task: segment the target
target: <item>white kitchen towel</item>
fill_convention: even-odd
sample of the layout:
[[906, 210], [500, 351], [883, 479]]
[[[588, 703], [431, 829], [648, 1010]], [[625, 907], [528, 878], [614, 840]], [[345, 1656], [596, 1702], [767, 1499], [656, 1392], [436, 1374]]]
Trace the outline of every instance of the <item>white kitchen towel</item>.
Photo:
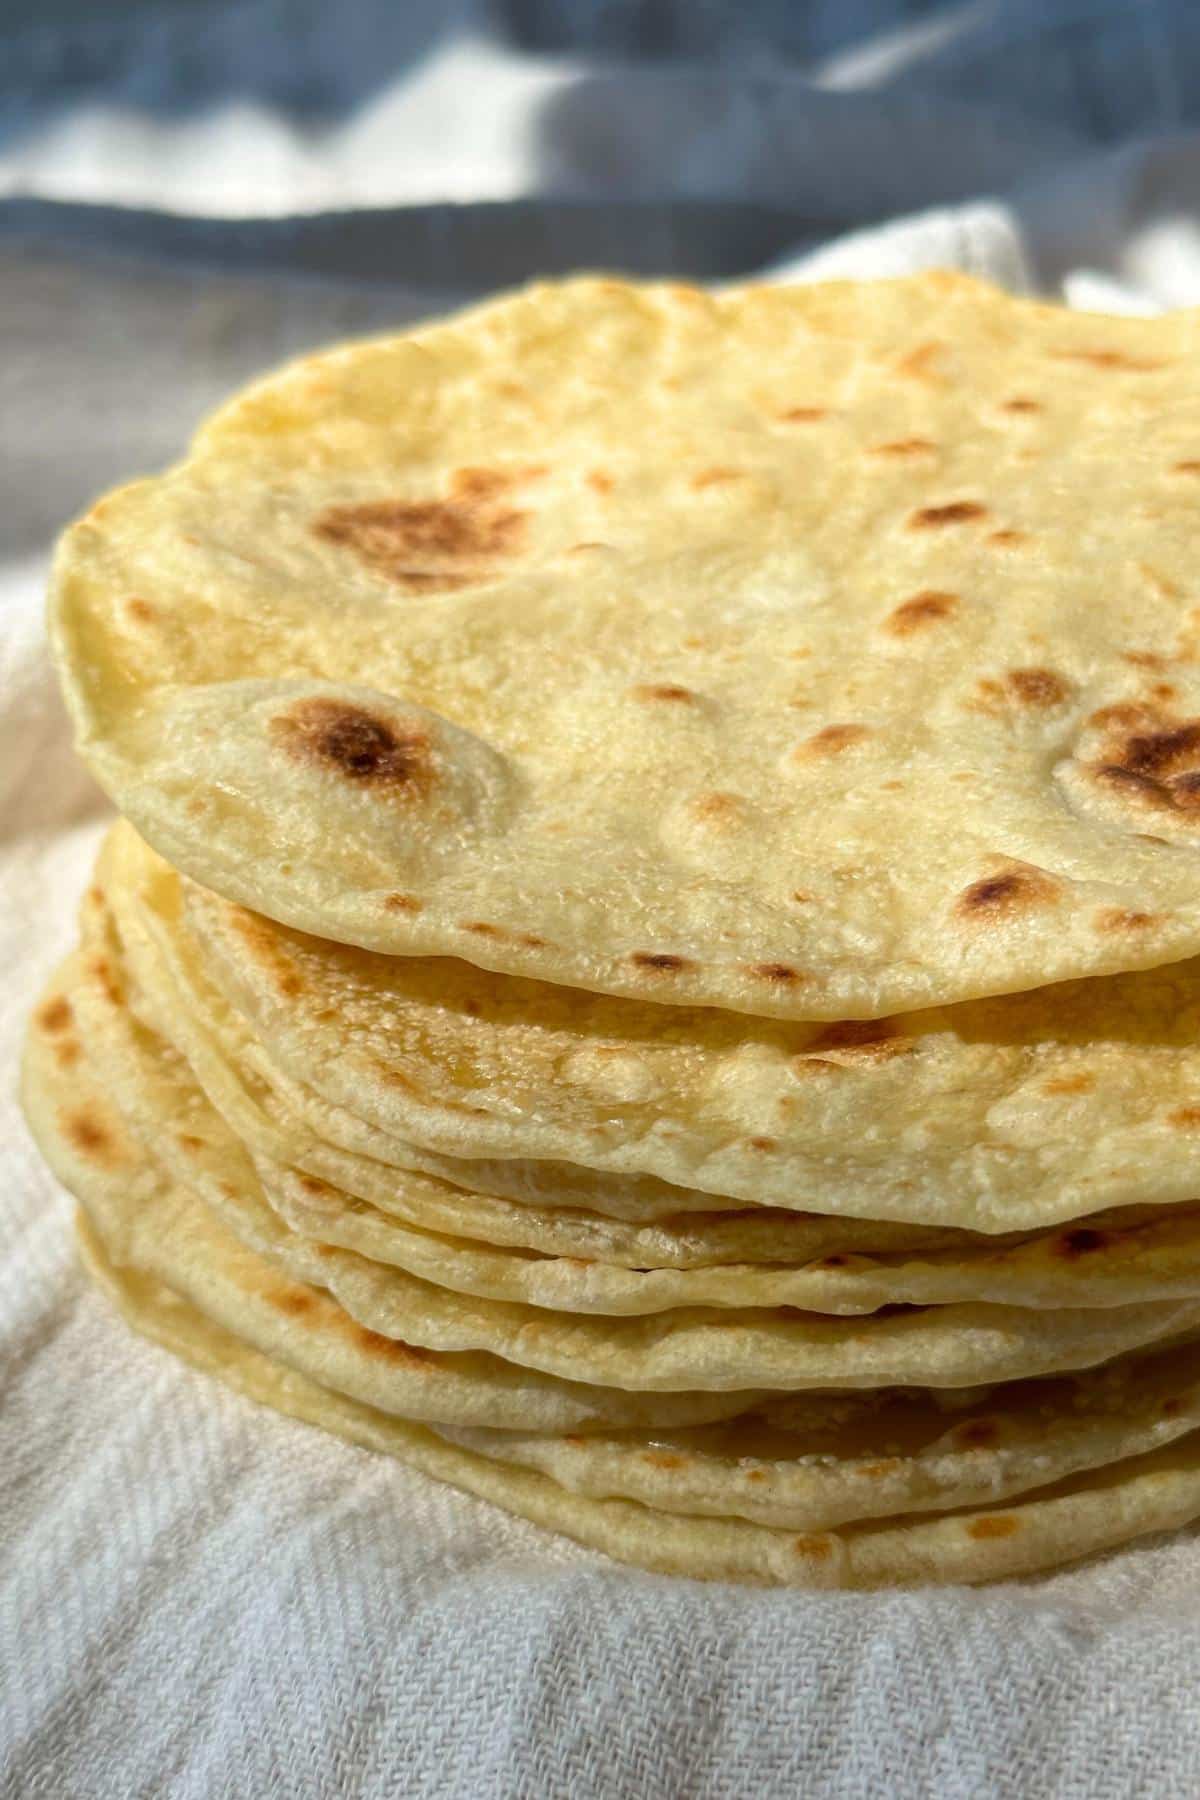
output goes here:
[[[1194, 1534], [1137, 1546], [1079, 1571], [998, 1589], [850, 1596], [746, 1591], [638, 1575], [381, 1460], [257, 1409], [131, 1336], [78, 1274], [71, 1243], [71, 1205], [32, 1152], [10, 1092], [27, 1007], [69, 937], [103, 807], [72, 759], [40, 636], [47, 531], [107, 479], [169, 456], [197, 412], [247, 373], [305, 343], [401, 317], [403, 302], [0, 251], [1, 404], [16, 477], [2, 517], [11, 553], [0, 569], [0, 1242], [0, 1792], [9, 1800], [148, 1797], [423, 1796], [670, 1800], [685, 1796], [1062, 1796], [1195, 1795], [1200, 1781], [1200, 1548]], [[887, 269], [954, 261], [1023, 281], [1031, 253], [1013, 216], [995, 205], [927, 216], [822, 252], [806, 271]]]

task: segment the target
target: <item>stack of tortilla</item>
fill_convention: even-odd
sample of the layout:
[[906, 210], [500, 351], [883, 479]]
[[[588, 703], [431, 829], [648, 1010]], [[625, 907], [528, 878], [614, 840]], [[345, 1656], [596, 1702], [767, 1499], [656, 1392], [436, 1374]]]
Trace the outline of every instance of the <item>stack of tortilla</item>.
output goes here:
[[81, 909], [81, 941], [36, 1008], [24, 1074], [26, 1113], [50, 1162], [79, 1199], [84, 1260], [135, 1326], [258, 1398], [646, 1568], [804, 1587], [985, 1579], [1049, 1567], [1200, 1516], [1200, 684], [1200, 317], [1110, 320], [1014, 299], [957, 275], [722, 294], [592, 279], [535, 289], [407, 336], [315, 355], [250, 389], [207, 422], [182, 466], [108, 496], [65, 536], [53, 585], [52, 638], [82, 753], [120, 809]]

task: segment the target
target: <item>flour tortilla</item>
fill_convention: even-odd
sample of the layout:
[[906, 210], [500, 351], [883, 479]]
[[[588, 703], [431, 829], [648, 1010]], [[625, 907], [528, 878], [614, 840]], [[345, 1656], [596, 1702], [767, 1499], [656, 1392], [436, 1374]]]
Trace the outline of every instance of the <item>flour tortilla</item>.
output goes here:
[[680, 1517], [626, 1501], [591, 1499], [569, 1492], [536, 1472], [491, 1460], [440, 1439], [435, 1433], [320, 1386], [247, 1346], [161, 1282], [129, 1266], [115, 1267], [86, 1223], [81, 1234], [87, 1265], [135, 1328], [253, 1399], [443, 1480], [545, 1527], [645, 1569], [700, 1578], [810, 1588], [911, 1586], [934, 1582], [978, 1582], [1033, 1573], [1104, 1551], [1137, 1536], [1187, 1525], [1200, 1513], [1200, 1445], [1195, 1434], [1157, 1451], [1048, 1489], [1017, 1504], [943, 1517], [917, 1518], [848, 1530], [792, 1534], [733, 1518]]
[[864, 1029], [785, 1025], [687, 1009], [641, 1006], [493, 976], [460, 962], [382, 957], [303, 937], [191, 885], [182, 897], [178, 878], [122, 825], [113, 839], [111, 892], [115, 909], [151, 919], [181, 987], [216, 986], [242, 1019], [260, 1068], [274, 1067], [377, 1132], [460, 1158], [549, 1158], [627, 1178], [648, 1175], [677, 1186], [633, 1197], [634, 1205], [669, 1205], [672, 1190], [693, 1207], [697, 1190], [740, 1202], [889, 1222], [995, 1233], [1037, 1230], [1114, 1207], [1186, 1204], [1200, 1196], [1200, 963], [1189, 963], [898, 1018]]
[[[205, 1100], [182, 1060], [132, 1020], [105, 963], [86, 957], [71, 995], [84, 1043], [104, 1070], [108, 1094], [178, 1183], [194, 1188], [240, 1241], [297, 1281], [325, 1286], [353, 1318], [372, 1332], [442, 1352], [483, 1351], [569, 1381], [657, 1392], [784, 1390], [918, 1385], [956, 1387], [1091, 1366], [1125, 1351], [1200, 1329], [1200, 1295], [1121, 1306], [1043, 1310], [975, 1303], [896, 1309], [863, 1318], [830, 1317], [789, 1307], [677, 1307], [667, 1313], [611, 1318], [479, 1297], [292, 1232], [268, 1204], [249, 1155]], [[559, 1275], [560, 1293], [582, 1274], [569, 1268]]]
[[595, 279], [540, 286], [414, 334], [309, 357], [239, 395], [199, 432], [187, 463], [105, 497], [62, 540], [53, 583], [52, 641], [81, 752], [119, 806], [170, 861], [217, 892], [314, 934], [409, 956], [447, 956], [569, 987], [782, 1018], [859, 1019], [1174, 961], [1200, 953], [1200, 677], [1192, 588], [1200, 397], [1200, 324], [1194, 311], [1149, 320], [1099, 317], [1013, 297], [961, 275], [929, 273], [894, 281], [700, 291]]

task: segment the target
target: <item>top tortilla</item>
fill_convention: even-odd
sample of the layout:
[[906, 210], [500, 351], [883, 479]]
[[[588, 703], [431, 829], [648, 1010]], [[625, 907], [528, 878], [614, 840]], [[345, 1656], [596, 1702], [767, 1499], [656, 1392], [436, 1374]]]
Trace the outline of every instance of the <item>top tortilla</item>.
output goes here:
[[109, 495], [64, 537], [53, 588], [53, 640], [83, 756], [141, 833], [180, 869], [229, 898], [307, 932], [389, 953], [462, 957], [484, 968], [615, 994], [809, 1020], [869, 1017], [1173, 961], [1200, 952], [1200, 602], [1192, 539], [1200, 498], [1200, 375], [1196, 313], [1114, 320], [1015, 299], [959, 275], [722, 294], [592, 279], [535, 288], [414, 334], [314, 355], [252, 388], [208, 422], [182, 466]]

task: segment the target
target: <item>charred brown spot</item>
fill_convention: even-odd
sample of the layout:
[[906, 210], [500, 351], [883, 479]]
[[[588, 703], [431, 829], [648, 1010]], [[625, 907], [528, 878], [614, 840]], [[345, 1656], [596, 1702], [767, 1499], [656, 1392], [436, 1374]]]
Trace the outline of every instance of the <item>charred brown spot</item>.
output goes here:
[[391, 500], [330, 507], [316, 521], [312, 529], [319, 539], [353, 551], [371, 568], [397, 584], [418, 591], [451, 588], [487, 578], [498, 559], [510, 556], [520, 547], [529, 515], [510, 506], [501, 498], [515, 483], [535, 477], [537, 470], [507, 471], [461, 468], [452, 479], [450, 498], [418, 501]]
[[720, 791], [713, 791], [698, 795], [691, 801], [688, 809], [692, 817], [703, 823], [720, 826], [729, 826], [735, 823], [744, 812], [744, 801], [740, 795]]
[[430, 740], [423, 728], [412, 724], [395, 725], [355, 705], [329, 697], [305, 698], [271, 721], [271, 734], [284, 750], [296, 760], [333, 771], [352, 783], [396, 792], [419, 793], [429, 788], [433, 775]]
[[831, 724], [819, 730], [798, 746], [795, 755], [803, 759], [839, 754], [870, 735], [868, 727], [861, 724], [847, 723], [843, 724]]
[[828, 416], [828, 409], [822, 407], [802, 406], [789, 409], [778, 416], [782, 422], [799, 424], [819, 422]]
[[908, 523], [910, 529], [928, 529], [976, 521], [986, 516], [987, 510], [981, 503], [968, 500], [959, 500], [919, 509], [910, 515]]
[[1093, 1228], [1078, 1228], [1064, 1234], [1056, 1240], [1054, 1247], [1057, 1254], [1068, 1260], [1074, 1260], [1106, 1248], [1110, 1240], [1106, 1233]]
[[1167, 1122], [1175, 1128], [1190, 1130], [1200, 1128], [1200, 1107], [1189, 1106], [1174, 1110], [1168, 1116]]
[[1017, 396], [1001, 403], [1000, 410], [1011, 414], [1034, 414], [1043, 410], [1040, 402], [1025, 396]]
[[94, 956], [89, 963], [90, 971], [99, 983], [108, 1001], [115, 1007], [121, 1007], [124, 1002], [123, 990], [111, 965], [104, 956]]
[[304, 1191], [315, 1197], [322, 1197], [335, 1191], [330, 1184], [310, 1174], [301, 1172], [297, 1177], [299, 1184]]
[[967, 1528], [969, 1535], [978, 1540], [990, 1540], [1003, 1539], [1013, 1535], [1019, 1530], [1019, 1521], [1013, 1516], [989, 1516], [979, 1518], [971, 1522]]
[[1154, 670], [1162, 670], [1166, 665], [1166, 658], [1160, 654], [1155, 652], [1141, 650], [1122, 653], [1122, 659], [1134, 666]]
[[935, 443], [931, 440], [919, 437], [912, 437], [884, 442], [871, 447], [869, 454], [879, 457], [891, 459], [904, 459], [932, 454], [936, 449]]
[[951, 616], [958, 609], [959, 599], [955, 594], [936, 590], [923, 590], [897, 607], [884, 622], [884, 628], [895, 636], [907, 636], [937, 621]]
[[971, 1420], [960, 1427], [956, 1435], [961, 1444], [970, 1448], [983, 1448], [995, 1442], [999, 1434], [999, 1429], [995, 1421], [988, 1419]]
[[463, 921], [460, 928], [479, 936], [494, 938], [500, 938], [508, 935], [500, 927], [485, 921]]
[[147, 601], [139, 596], [131, 596], [125, 602], [125, 611], [127, 615], [139, 624], [149, 624], [155, 622], [158, 616], [155, 608]]
[[1102, 709], [1088, 722], [1111, 734], [1099, 761], [1090, 766], [1096, 780], [1148, 805], [1183, 812], [1200, 810], [1200, 721], [1175, 722], [1148, 707], [1125, 704]]
[[935, 365], [943, 346], [935, 341], [920, 344], [897, 360], [894, 365], [896, 372], [906, 377], [936, 383], [942, 379]]
[[1048, 1096], [1063, 1096], [1086, 1093], [1092, 1091], [1096, 1084], [1094, 1076], [1086, 1071], [1074, 1075], [1052, 1078], [1043, 1083], [1042, 1092]]
[[971, 918], [1008, 915], [1029, 906], [1048, 903], [1058, 897], [1059, 889], [1056, 883], [1042, 871], [1031, 868], [1016, 868], [983, 878], [967, 887], [958, 898], [955, 909], [960, 915]]
[[1012, 528], [1003, 528], [990, 533], [986, 541], [999, 547], [1016, 547], [1028, 541], [1026, 533]]
[[882, 1018], [871, 1020], [852, 1020], [838, 1021], [824, 1027], [808, 1045], [808, 1052], [818, 1057], [823, 1053], [837, 1052], [843, 1058], [875, 1062], [910, 1053], [914, 1047], [911, 1040], [903, 1036], [898, 1027], [891, 1019]]
[[761, 1152], [771, 1152], [777, 1148], [777, 1141], [771, 1137], [761, 1136], [756, 1136], [748, 1139], [748, 1144], [751, 1149]]
[[844, 1268], [848, 1260], [845, 1255], [835, 1253], [822, 1260], [820, 1267], [827, 1270]]
[[793, 1539], [793, 1549], [797, 1554], [813, 1560], [822, 1561], [827, 1560], [832, 1554], [834, 1541], [829, 1535], [805, 1534]]
[[65, 1070], [73, 1067], [81, 1060], [82, 1050], [80, 1044], [73, 1038], [58, 1038], [53, 1047], [53, 1053], [57, 1066]]
[[423, 903], [418, 899], [410, 894], [399, 892], [395, 892], [386, 896], [383, 903], [386, 910], [398, 912], [415, 913], [423, 910]]
[[675, 1470], [684, 1466], [685, 1459], [681, 1456], [673, 1453], [656, 1451], [648, 1451], [643, 1453], [643, 1460], [649, 1465], [662, 1470]]
[[316, 1296], [309, 1291], [301, 1289], [290, 1289], [285, 1291], [272, 1293], [267, 1296], [269, 1303], [279, 1311], [289, 1316], [300, 1317], [312, 1312], [317, 1306]]
[[790, 897], [794, 903], [801, 904], [807, 904], [812, 903], [814, 897], [810, 892], [803, 890], [793, 890]]
[[185, 1132], [181, 1132], [176, 1135], [176, 1140], [180, 1147], [188, 1153], [193, 1154], [203, 1149], [203, 1140], [195, 1135]]
[[790, 965], [778, 962], [768, 962], [749, 966], [748, 972], [757, 978], [780, 985], [792, 985], [801, 979], [800, 972]]
[[1013, 696], [1022, 704], [1047, 709], [1061, 705], [1069, 698], [1071, 691], [1070, 685], [1059, 675], [1045, 668], [1032, 667], [1012, 670], [1006, 675], [1006, 684]]
[[1098, 929], [1107, 932], [1142, 931], [1160, 922], [1159, 915], [1122, 908], [1107, 908], [1096, 914], [1095, 924]]
[[631, 691], [634, 697], [642, 701], [661, 701], [687, 704], [693, 702], [696, 697], [692, 691], [681, 685], [666, 683], [660, 684], [643, 684], [635, 686]]
[[1200, 460], [1185, 460], [1174, 463], [1172, 472], [1192, 476], [1200, 474]]
[[73, 1022], [74, 1015], [69, 1002], [64, 996], [58, 995], [48, 1000], [39, 1007], [36, 1014], [36, 1020], [41, 1029], [52, 1035], [67, 1030]]
[[103, 1122], [89, 1110], [82, 1108], [62, 1116], [60, 1122], [65, 1135], [74, 1147], [84, 1155], [99, 1161], [108, 1161], [114, 1158], [117, 1147], [111, 1133]]
[[548, 947], [548, 940], [535, 933], [520, 933], [517, 940], [524, 946], [532, 948], [541, 948]]
[[667, 973], [678, 972], [690, 967], [688, 959], [675, 954], [656, 952], [637, 952], [632, 955], [631, 960], [635, 966], [649, 971]]
[[1166, 366], [1162, 359], [1138, 357], [1116, 348], [1104, 346], [1062, 350], [1050, 352], [1055, 360], [1083, 363], [1099, 369], [1138, 373], [1154, 371]]
[[354, 1341], [368, 1354], [383, 1360], [399, 1364], [414, 1365], [428, 1362], [431, 1358], [430, 1352], [384, 1335], [362, 1326], [354, 1326], [353, 1333]]
[[612, 476], [603, 470], [595, 469], [588, 473], [587, 478], [588, 484], [597, 492], [607, 494], [611, 492], [614, 486], [614, 480]]

